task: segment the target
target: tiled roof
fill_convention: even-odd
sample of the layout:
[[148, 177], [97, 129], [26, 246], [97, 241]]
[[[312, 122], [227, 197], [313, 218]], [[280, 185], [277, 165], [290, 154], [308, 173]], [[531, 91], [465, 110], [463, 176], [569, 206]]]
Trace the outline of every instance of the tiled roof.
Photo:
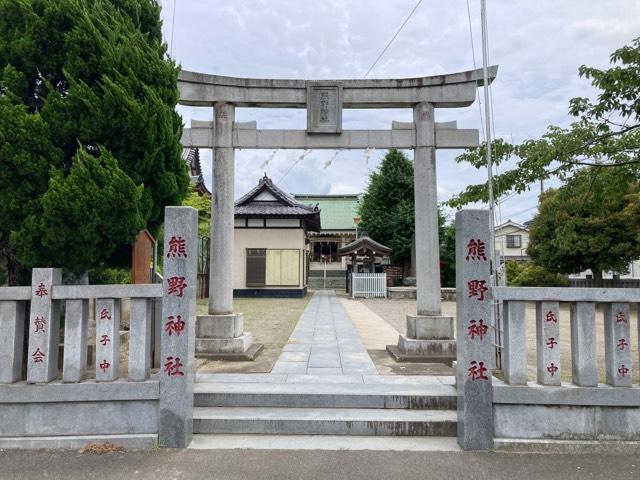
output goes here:
[[189, 168], [192, 182], [196, 185], [196, 189], [201, 196], [206, 195], [211, 195], [211, 192], [207, 188], [205, 184], [200, 161], [199, 149], [190, 147], [190, 148], [183, 150], [183, 159]]
[[316, 213], [314, 211], [309, 209], [295, 206], [290, 206], [274, 203], [276, 202], [253, 202], [249, 205], [237, 206], [235, 208], [235, 215], [239, 216], [256, 215], [300, 216], [303, 216]]
[[305, 204], [319, 207], [322, 226], [323, 230], [355, 230], [356, 226], [353, 219], [358, 216], [357, 209], [360, 194], [340, 195], [325, 195], [295, 194], [296, 200]]
[[338, 254], [342, 256], [351, 254], [363, 250], [370, 250], [375, 252], [379, 256], [385, 256], [391, 254], [391, 249], [375, 241], [367, 236], [363, 236], [343, 247], [338, 249]]
[[[304, 220], [308, 229], [312, 231], [320, 231], [320, 211], [316, 208], [299, 202], [273, 184], [272, 180], [265, 175], [259, 182], [257, 186], [235, 202], [235, 207], [234, 212], [236, 217], [261, 217], [284, 218], [300, 218]], [[274, 200], [263, 200], [265, 192], [269, 196]]]

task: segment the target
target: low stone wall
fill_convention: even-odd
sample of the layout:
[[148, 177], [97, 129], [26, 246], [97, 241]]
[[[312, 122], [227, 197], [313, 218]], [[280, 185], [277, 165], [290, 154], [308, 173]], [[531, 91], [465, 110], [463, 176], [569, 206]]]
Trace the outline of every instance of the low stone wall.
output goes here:
[[156, 379], [140, 382], [117, 381], [106, 383], [91, 381], [76, 383], [53, 382], [40, 385], [30, 385], [22, 382], [0, 386], [0, 448], [78, 448], [87, 444], [110, 442], [128, 448], [151, 448], [157, 444], [158, 426], [159, 384]]
[[388, 299], [416, 299], [416, 287], [388, 287]]
[[[416, 299], [416, 287], [406, 286], [401, 287], [388, 287], [388, 298], [393, 299]], [[441, 299], [444, 301], [456, 301], [456, 288], [441, 288]]]
[[441, 288], [441, 299], [444, 301], [456, 301], [456, 288]]
[[640, 441], [640, 392], [634, 388], [624, 389], [604, 386], [589, 387], [510, 386], [498, 381], [494, 381], [493, 405], [494, 423], [494, 435], [496, 439], [559, 440], [595, 440]]
[[233, 294], [234, 298], [303, 298], [306, 294], [308, 288], [287, 289], [234, 289]]
[[[129, 448], [151, 448], [155, 446], [185, 447], [190, 443], [192, 431], [193, 387], [195, 368], [194, 346], [195, 334], [197, 250], [197, 211], [189, 207], [166, 207], [165, 212], [164, 280], [162, 284], [118, 285], [63, 285], [61, 269], [52, 268], [33, 268], [31, 287], [0, 287], [0, 448], [80, 448], [88, 444], [109, 442]], [[151, 376], [152, 356], [161, 371]], [[126, 323], [122, 318], [124, 303], [128, 315]], [[95, 318], [94, 326], [90, 327], [89, 317]]]

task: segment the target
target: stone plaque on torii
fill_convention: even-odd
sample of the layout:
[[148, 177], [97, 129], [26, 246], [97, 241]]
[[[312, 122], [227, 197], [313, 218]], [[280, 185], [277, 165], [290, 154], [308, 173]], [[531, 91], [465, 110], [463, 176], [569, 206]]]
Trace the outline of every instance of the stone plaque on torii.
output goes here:
[[[478, 129], [458, 129], [455, 122], [435, 123], [435, 109], [466, 107], [475, 101], [477, 87], [483, 85], [482, 69], [458, 73], [406, 79], [339, 80], [317, 81], [237, 78], [182, 71], [179, 76], [180, 105], [214, 107], [213, 122], [191, 121], [191, 127], [183, 130], [182, 143], [185, 147], [213, 148], [214, 152], [209, 314], [197, 321], [222, 327], [202, 330], [236, 332], [227, 341], [201, 342], [196, 353], [207, 353], [206, 348], [225, 348], [239, 353], [250, 345], [252, 339], [242, 332], [242, 317], [233, 312], [232, 268], [234, 229], [234, 149], [414, 149], [414, 167], [417, 313], [407, 317], [407, 335], [402, 335], [395, 353], [403, 357], [417, 356], [446, 360], [455, 359], [455, 348], [453, 318], [441, 316], [436, 165], [435, 149], [462, 149], [479, 146]], [[290, 108], [307, 108], [307, 130], [277, 129], [258, 129], [256, 122], [235, 122], [235, 107]], [[342, 111], [346, 108], [412, 108], [413, 122], [393, 122], [389, 130], [342, 130]], [[496, 78], [497, 65], [488, 68], [490, 82]]]

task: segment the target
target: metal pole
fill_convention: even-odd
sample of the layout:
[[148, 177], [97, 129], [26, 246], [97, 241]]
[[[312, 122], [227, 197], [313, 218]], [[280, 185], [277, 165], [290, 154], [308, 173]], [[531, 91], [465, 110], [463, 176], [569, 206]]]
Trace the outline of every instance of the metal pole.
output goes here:
[[[491, 244], [490, 248], [491, 258], [495, 262], [495, 236], [494, 213], [494, 201], [492, 171], [491, 123], [490, 112], [489, 96], [488, 61], [488, 48], [486, 0], [481, 0], [482, 47], [483, 53], [483, 85], [485, 106], [485, 130], [486, 156], [488, 176], [488, 189], [490, 220]], [[497, 271], [497, 264], [494, 263], [494, 278]]]
[[326, 289], [326, 270], [327, 262], [325, 257], [324, 262], [324, 266], [323, 283], [323, 288]]
[[[488, 30], [487, 21], [486, 0], [481, 0], [482, 54], [483, 52], [483, 82], [485, 117], [485, 131], [486, 153], [488, 181], [489, 225], [491, 235], [490, 240], [490, 255], [493, 265], [493, 275], [491, 275], [491, 286], [494, 287], [498, 285], [500, 281], [499, 277], [502, 269], [500, 260], [497, 256], [496, 247], [494, 205], [493, 178], [491, 132], [491, 113], [489, 93], [488, 64]], [[502, 368], [501, 355], [502, 342], [501, 339], [501, 328], [502, 326], [500, 305], [494, 302], [492, 310], [495, 335], [496, 354], [495, 357], [495, 368]]]

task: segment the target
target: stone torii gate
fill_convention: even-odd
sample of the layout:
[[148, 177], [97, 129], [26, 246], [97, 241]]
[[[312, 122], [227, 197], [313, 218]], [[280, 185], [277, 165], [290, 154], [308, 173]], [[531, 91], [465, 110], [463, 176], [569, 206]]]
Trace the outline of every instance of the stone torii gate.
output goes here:
[[[458, 73], [407, 79], [339, 80], [316, 81], [238, 78], [183, 71], [179, 74], [180, 105], [214, 108], [214, 122], [193, 121], [190, 128], [183, 129], [182, 144], [186, 147], [210, 148], [214, 149], [209, 315], [198, 319], [199, 352], [245, 352], [252, 340], [242, 333], [242, 316], [233, 312], [232, 270], [234, 229], [234, 149], [414, 149], [417, 312], [407, 318], [407, 336], [401, 336], [398, 347], [400, 354], [406, 356], [455, 357], [453, 318], [441, 316], [436, 166], [436, 149], [459, 149], [479, 146], [479, 137], [477, 129], [458, 129], [455, 122], [435, 123], [435, 108], [467, 107], [475, 101], [477, 87], [483, 85], [482, 69]], [[307, 130], [258, 129], [255, 122], [234, 122], [236, 107], [307, 108]], [[342, 108], [412, 108], [413, 122], [394, 122], [389, 130], [342, 130]], [[227, 341], [203, 340], [208, 337], [219, 339], [223, 331], [236, 333], [227, 335]], [[497, 65], [489, 68], [490, 82], [497, 76]]]

